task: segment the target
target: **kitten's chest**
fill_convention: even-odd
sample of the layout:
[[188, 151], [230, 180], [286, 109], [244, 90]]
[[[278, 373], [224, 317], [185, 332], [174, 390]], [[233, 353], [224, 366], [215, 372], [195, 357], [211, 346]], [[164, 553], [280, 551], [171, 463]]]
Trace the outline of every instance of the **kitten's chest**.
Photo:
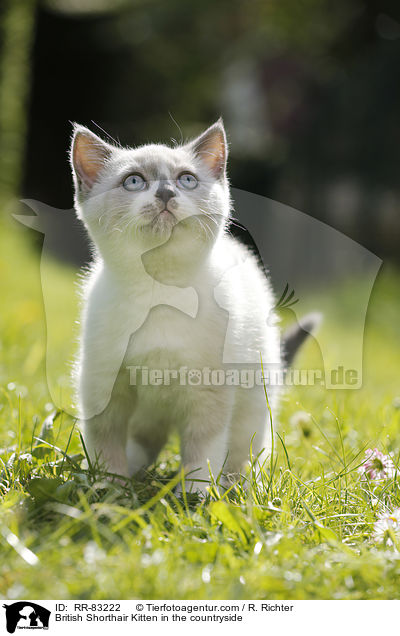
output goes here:
[[136, 332], [131, 335], [127, 352], [127, 360], [129, 364], [147, 364], [151, 366], [167, 367], [172, 365], [205, 366], [217, 366], [222, 359], [226, 327], [226, 318], [225, 314], [212, 306], [207, 312], [204, 307], [198, 307], [194, 314], [171, 305], [160, 304], [151, 308], [143, 324]]

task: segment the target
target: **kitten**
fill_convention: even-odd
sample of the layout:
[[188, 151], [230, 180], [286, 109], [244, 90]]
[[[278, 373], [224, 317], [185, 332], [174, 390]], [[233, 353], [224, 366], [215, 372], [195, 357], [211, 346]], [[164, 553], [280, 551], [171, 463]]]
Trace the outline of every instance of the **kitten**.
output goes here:
[[[84, 222], [93, 243], [95, 258], [83, 288], [82, 328], [79, 358], [76, 371], [79, 411], [84, 440], [90, 457], [103, 463], [108, 471], [126, 477], [138, 474], [155, 460], [173, 428], [178, 430], [188, 489], [205, 491], [211, 472], [216, 477], [221, 473], [237, 476], [252, 453], [262, 464], [270, 451], [271, 442], [269, 414], [262, 382], [251, 388], [230, 382], [199, 381], [199, 370], [232, 368], [260, 370], [260, 354], [265, 363], [281, 364], [280, 338], [274, 317], [274, 299], [270, 284], [251, 252], [228, 234], [230, 198], [226, 167], [228, 149], [223, 122], [219, 120], [193, 141], [173, 148], [158, 143], [131, 149], [111, 145], [80, 125], [75, 125], [71, 153], [77, 215]], [[160, 373], [154, 371], [153, 385], [131, 376], [142, 367], [152, 370], [173, 370], [169, 383], [160, 381]], [[267, 390], [270, 406], [275, 411], [278, 389], [268, 385]], [[185, 372], [189, 373], [184, 384], [179, 379]], [[226, 338], [228, 322], [230, 337]]]

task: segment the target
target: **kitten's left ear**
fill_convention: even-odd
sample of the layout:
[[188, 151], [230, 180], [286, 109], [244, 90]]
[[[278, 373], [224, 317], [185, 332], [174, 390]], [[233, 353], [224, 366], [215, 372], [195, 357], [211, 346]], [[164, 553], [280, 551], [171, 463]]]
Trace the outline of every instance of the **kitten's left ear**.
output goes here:
[[78, 192], [84, 194], [88, 194], [113, 150], [113, 146], [105, 142], [99, 137], [83, 126], [75, 124], [70, 156], [71, 164]]
[[207, 167], [212, 173], [215, 178], [223, 178], [225, 174], [228, 149], [225, 131], [222, 119], [222, 117], [197, 138], [188, 144], [196, 156], [200, 158]]

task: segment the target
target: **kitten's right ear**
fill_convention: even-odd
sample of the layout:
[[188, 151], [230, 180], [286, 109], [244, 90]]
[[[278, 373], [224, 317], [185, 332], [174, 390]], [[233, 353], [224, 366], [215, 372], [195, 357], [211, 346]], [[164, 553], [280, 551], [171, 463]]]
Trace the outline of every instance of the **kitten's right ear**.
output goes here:
[[206, 166], [217, 179], [223, 178], [225, 174], [228, 149], [225, 131], [222, 119], [221, 118], [211, 126], [197, 138], [189, 142], [189, 146], [197, 157], [201, 159]]
[[96, 180], [101, 170], [110, 156], [113, 150], [113, 146], [105, 142], [99, 137], [83, 126], [74, 123], [74, 129], [70, 155], [70, 160], [72, 169], [75, 179], [75, 183], [78, 193], [88, 194]]

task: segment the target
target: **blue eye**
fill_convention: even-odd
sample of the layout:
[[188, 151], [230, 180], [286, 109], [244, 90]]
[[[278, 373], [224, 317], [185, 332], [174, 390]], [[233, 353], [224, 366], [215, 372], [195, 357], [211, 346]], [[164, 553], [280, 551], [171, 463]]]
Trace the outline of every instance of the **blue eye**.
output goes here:
[[195, 176], [190, 173], [183, 173], [178, 177], [177, 181], [178, 185], [186, 189], [191, 190], [197, 187], [198, 183], [198, 181]]
[[138, 174], [129, 175], [124, 181], [122, 186], [129, 191], [139, 191], [143, 190], [146, 186], [146, 182], [142, 176]]

